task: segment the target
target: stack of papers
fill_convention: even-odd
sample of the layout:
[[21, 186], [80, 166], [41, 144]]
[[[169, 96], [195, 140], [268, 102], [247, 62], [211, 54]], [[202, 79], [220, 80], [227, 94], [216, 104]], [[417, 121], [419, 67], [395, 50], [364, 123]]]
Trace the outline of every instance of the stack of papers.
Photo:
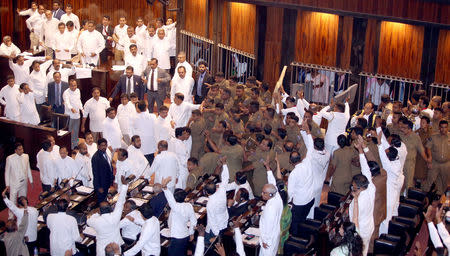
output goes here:
[[249, 235], [260, 236], [260, 232], [259, 228], [251, 227], [248, 228], [248, 229], [244, 231], [244, 233]]
[[259, 245], [259, 237], [257, 237], [257, 236], [250, 239], [247, 239], [247, 235], [246, 234], [242, 234], [242, 238], [243, 242], [244, 243], [248, 245], [257, 246]]
[[112, 68], [113, 71], [122, 71], [126, 69], [126, 66], [124, 65], [113, 65]]
[[196, 202], [196, 203], [201, 204], [206, 204], [207, 203], [209, 198], [205, 197], [200, 197]]
[[153, 193], [153, 187], [149, 186], [145, 186], [142, 190], [142, 192]]
[[76, 188], [77, 192], [81, 194], [88, 194], [92, 193], [94, 189], [89, 187], [84, 186], [80, 186]]
[[82, 68], [76, 67], [75, 69], [76, 75], [76, 79], [80, 79], [91, 78], [92, 76], [92, 69], [88, 68]]
[[146, 201], [142, 199], [138, 198], [131, 198], [131, 200], [133, 200], [139, 208], [141, 206], [145, 203], [146, 203]]

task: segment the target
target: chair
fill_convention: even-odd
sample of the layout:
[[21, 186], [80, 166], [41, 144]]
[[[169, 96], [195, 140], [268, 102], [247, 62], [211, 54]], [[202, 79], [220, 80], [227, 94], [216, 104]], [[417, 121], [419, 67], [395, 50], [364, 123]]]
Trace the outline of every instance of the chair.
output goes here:
[[400, 203], [398, 210], [398, 215], [402, 217], [414, 218], [418, 213], [419, 212], [419, 208], [413, 205], [408, 204], [404, 203]]
[[337, 207], [340, 207], [341, 201], [343, 199], [344, 195], [334, 192], [329, 192], [328, 194], [328, 198], [327, 202], [329, 205], [333, 205]]
[[415, 188], [409, 188], [407, 192], [407, 197], [413, 199], [423, 202], [427, 195], [425, 192], [419, 189]]
[[373, 249], [374, 255], [393, 255], [393, 253], [395, 250], [397, 246], [397, 242], [395, 242], [379, 238], [380, 239], [375, 239], [374, 244], [374, 251]]

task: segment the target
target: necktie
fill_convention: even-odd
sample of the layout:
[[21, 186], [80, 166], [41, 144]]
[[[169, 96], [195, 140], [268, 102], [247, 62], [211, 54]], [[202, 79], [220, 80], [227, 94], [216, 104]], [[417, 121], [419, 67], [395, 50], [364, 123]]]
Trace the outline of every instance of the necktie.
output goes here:
[[60, 97], [61, 99], [60, 94], [60, 84], [56, 84], [56, 105], [59, 106], [60, 106]]
[[150, 86], [150, 90], [153, 91], [154, 91], [154, 70], [152, 70], [151, 78], [149, 79], [151, 79]]
[[130, 95], [131, 93], [131, 77], [128, 77], [127, 84], [127, 94]]

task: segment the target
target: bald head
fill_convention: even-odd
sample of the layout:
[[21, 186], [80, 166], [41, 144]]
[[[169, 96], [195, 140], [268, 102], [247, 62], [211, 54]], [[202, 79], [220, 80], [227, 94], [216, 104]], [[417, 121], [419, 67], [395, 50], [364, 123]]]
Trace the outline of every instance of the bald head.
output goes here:
[[159, 183], [155, 183], [153, 186], [153, 190], [155, 194], [160, 194], [158, 193], [162, 192], [162, 185]]

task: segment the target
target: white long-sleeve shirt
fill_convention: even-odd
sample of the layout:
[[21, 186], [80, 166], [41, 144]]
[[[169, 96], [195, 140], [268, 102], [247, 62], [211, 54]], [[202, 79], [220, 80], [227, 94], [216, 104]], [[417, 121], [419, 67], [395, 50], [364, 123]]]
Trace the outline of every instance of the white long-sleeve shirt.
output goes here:
[[80, 24], [78, 16], [72, 13], [70, 15], [67, 13], [66, 13], [62, 15], [60, 21], [64, 23], [65, 24], [67, 24], [68, 21], [72, 21], [74, 24], [74, 28], [78, 30], [80, 29]]
[[93, 98], [89, 99], [84, 105], [83, 118], [87, 118], [89, 115], [90, 121], [90, 130], [93, 132], [102, 132], [103, 130], [103, 120], [105, 120], [106, 116], [106, 109], [110, 108], [110, 104], [107, 99], [103, 97], [99, 97], [98, 101]]
[[155, 121], [155, 140], [158, 142], [162, 140], [169, 141], [172, 136], [173, 138], [174, 134], [174, 130], [171, 125], [171, 118], [169, 115], [165, 118], [160, 117], [162, 116], [158, 116]]
[[47, 96], [48, 90], [48, 83], [46, 75], [47, 70], [52, 63], [52, 62], [53, 61], [49, 60], [40, 65], [40, 71], [36, 71], [34, 70], [30, 73], [29, 78], [30, 76], [30, 87], [33, 91], [35, 95], [36, 104], [43, 104], [45, 101]]
[[169, 42], [166, 38], [162, 39], [158, 37], [156, 37], [153, 41], [153, 43], [151, 53], [152, 57], [158, 59], [158, 66], [163, 69], [170, 69], [170, 54], [169, 52], [172, 47]]
[[137, 149], [134, 145], [130, 145], [127, 149], [128, 153], [128, 158], [133, 164], [136, 174], [137, 172], [136, 177], [144, 176], [146, 179], [150, 179], [150, 167], [149, 163], [140, 149]]
[[330, 112], [326, 112], [329, 110], [330, 106], [325, 107], [319, 112], [323, 118], [328, 119], [328, 126], [327, 131], [325, 137], [325, 144], [331, 145], [333, 146], [337, 146], [337, 138], [340, 134], [344, 134], [346, 126], [350, 117], [350, 111], [348, 103], [346, 101], [345, 105], [345, 109], [344, 113], [336, 112], [332, 111]]
[[0, 103], [5, 106], [5, 115], [8, 119], [20, 122], [20, 107], [19, 100], [20, 96], [19, 87], [16, 83], [12, 87], [8, 85], [4, 86], [0, 91]]
[[57, 213], [49, 214], [47, 218], [47, 226], [50, 231], [50, 249], [51, 255], [58, 256], [64, 256], [66, 251], [70, 249], [74, 255], [77, 251], [75, 242], [81, 242], [82, 239], [79, 233], [77, 222], [75, 218], [63, 212], [59, 212]]
[[314, 197], [314, 191], [312, 188], [314, 184], [314, 178], [312, 169], [311, 164], [312, 155], [308, 152], [305, 158], [301, 162], [296, 165], [290, 174], [288, 180], [288, 192], [289, 198], [288, 202], [292, 200], [293, 204], [299, 206], [308, 204]]
[[129, 216], [133, 218], [134, 220], [132, 221], [125, 217], [120, 222], [120, 229], [122, 230], [122, 234], [123, 238], [131, 239], [132, 240], [136, 240], [138, 234], [141, 233], [142, 225], [144, 221], [141, 214], [138, 210], [134, 210], [129, 213], [125, 216]]
[[166, 151], [162, 151], [156, 156], [150, 169], [149, 177], [155, 172], [155, 176], [154, 183], [161, 183], [163, 179], [168, 177], [172, 177], [172, 180], [167, 185], [172, 191], [175, 186], [175, 182], [176, 178], [178, 178], [180, 170], [180, 165], [176, 154], [172, 152]]
[[126, 178], [131, 175], [134, 174], [132, 162], [131, 162], [128, 158], [123, 161], [118, 160], [116, 163], [116, 171], [115, 180], [114, 182], [119, 185], [122, 185], [121, 178], [121, 176], [124, 176]]
[[[131, 55], [130, 48], [129, 50], [130, 45], [134, 44], [138, 47], [138, 53], [142, 44], [139, 40], [139, 39], [136, 35], [132, 35], [130, 38], [127, 33], [126, 35], [120, 38], [116, 46], [116, 48], [124, 48], [122, 49], [124, 52], [124, 57], [130, 56]], [[140, 76], [141, 74], [135, 72], [135, 74]], [[140, 55], [139, 53], [136, 55]]]
[[74, 28], [72, 31], [70, 31], [66, 29], [65, 33], [68, 34], [71, 39], [75, 44], [73, 48], [72, 49], [71, 54], [77, 54], [78, 52], [78, 42], [79, 30]]
[[39, 39], [41, 36], [42, 32], [42, 28], [45, 18], [45, 14], [39, 14], [38, 12], [34, 14], [29, 18], [26, 21], [27, 28], [31, 31], [34, 31], [34, 33]]
[[40, 123], [40, 119], [36, 106], [35, 101], [35, 97], [33, 92], [28, 92], [27, 94], [23, 93], [20, 93], [20, 95], [18, 99], [19, 100], [20, 108], [20, 121], [23, 123], [37, 125]]
[[[83, 110], [83, 106], [81, 100], [81, 94], [79, 89], [78, 88], [73, 91], [69, 88], [63, 92], [63, 100], [65, 108], [65, 115], [69, 115], [70, 119], [79, 119], [80, 117], [80, 110]], [[76, 113], [72, 113], [71, 109], [75, 109]]]
[[3, 42], [0, 46], [0, 55], [4, 55], [9, 56], [13, 53], [16, 55], [20, 54], [21, 52], [19, 48], [13, 43], [12, 42], [10, 46], [8, 46], [4, 43]]
[[171, 93], [170, 91], [171, 97], [171, 102], [174, 102], [174, 98], [176, 93], [182, 93], [184, 96], [184, 102], [186, 102], [193, 103], [192, 94], [193, 87], [195, 82], [193, 78], [186, 75], [183, 79], [179, 77], [174, 77], [172, 80]]
[[23, 10], [19, 12], [19, 16], [31, 16], [35, 14], [36, 13], [38, 13], [38, 9], [37, 9], [33, 11], [33, 9], [29, 8], [30, 9]]
[[128, 47], [128, 51], [125, 55], [124, 62], [125, 60], [125, 66], [131, 66], [133, 67], [133, 71], [135, 75], [142, 76], [145, 69], [146, 69], [147, 65], [147, 61], [144, 55], [142, 55], [138, 53], [134, 56], [133, 54], [129, 53], [129, 49]]
[[[438, 232], [445, 246], [446, 248], [447, 246], [447, 250], [450, 251], [450, 240], [450, 236], [449, 232], [444, 225], [443, 222], [439, 222], [437, 225]], [[450, 255], [450, 253], [449, 251], [449, 255]]]
[[28, 154], [16, 155], [18, 154], [14, 153], [6, 158], [5, 173], [5, 185], [12, 187], [18, 187], [24, 183], [26, 183], [28, 178], [30, 183], [33, 183], [33, 178], [31, 172]]
[[145, 39], [145, 41], [143, 41], [143, 54], [147, 60], [153, 58], [153, 45], [154, 45], [157, 38], [158, 38], [155, 34], [152, 38], [147, 32], [147, 35]]
[[201, 108], [200, 107], [200, 105], [194, 104], [184, 101], [179, 105], [174, 104], [176, 103], [170, 105], [168, 114], [170, 117], [175, 123], [175, 128], [181, 127], [185, 127], [187, 125], [188, 121], [191, 116], [193, 110]]
[[73, 177], [76, 179], [81, 180], [84, 186], [91, 187], [93, 187], [93, 178], [92, 169], [91, 158], [78, 152], [76, 155], [75, 159], [76, 165], [77, 163], [77, 168], [76, 172]]
[[56, 164], [57, 158], [54, 157], [52, 153], [46, 151], [42, 151], [40, 154], [38, 151], [38, 159], [39, 165], [38, 167], [40, 171], [40, 177], [42, 184], [46, 185], [50, 185], [52, 188], [54, 185], [54, 183], [58, 176], [56, 168]]
[[182, 62], [178, 62], [176, 66], [175, 71], [174, 78], [180, 78], [178, 74], [178, 68], [182, 66], [185, 68], [186, 72], [186, 77], [192, 77], [193, 71], [193, 69], [191, 65], [186, 61]]
[[131, 256], [136, 255], [140, 251], [141, 251], [142, 256], [156, 255], [156, 256], [160, 255], [160, 227], [159, 220], [154, 216], [149, 219], [145, 221], [141, 231], [141, 235], [137, 243], [130, 249], [124, 253], [124, 256]]
[[60, 33], [60, 31], [57, 31], [53, 38], [52, 44], [51, 46], [55, 51], [55, 55], [56, 59], [65, 60], [70, 60], [71, 58], [71, 53], [76, 46], [76, 40], [75, 42], [70, 34], [66, 32]]
[[110, 145], [113, 149], [117, 149], [121, 147], [121, 143], [123, 135], [122, 134], [119, 123], [117, 118], [112, 119], [108, 117], [107, 117], [103, 120], [102, 125], [102, 136], [107, 140], [108, 144], [109, 147]]
[[67, 155], [64, 159], [60, 158], [56, 160], [56, 168], [58, 179], [58, 183], [65, 179], [69, 179], [76, 176], [79, 170], [78, 165], [74, 159], [68, 156]]
[[119, 25], [116, 25], [114, 29], [114, 35], [115, 33], [119, 40], [119, 43], [116, 44], [116, 49], [119, 50], [124, 50], [124, 45], [120, 43], [120, 40], [125, 37], [128, 37], [127, 32], [128, 25], [125, 24], [123, 27], [120, 27], [120, 23]]
[[[85, 57], [82, 57], [82, 63], [85, 63], [97, 65], [98, 64], [99, 56], [100, 52], [105, 48], [105, 41], [101, 33], [96, 30], [91, 31], [85, 30], [87, 31], [83, 31], [78, 39], [77, 46], [78, 52], [85, 54]], [[97, 54], [93, 57], [91, 57], [92, 52], [93, 53]]]
[[143, 54], [145, 50], [144, 49], [144, 44], [148, 36], [147, 26], [145, 25], [141, 25], [143, 26], [136, 26], [135, 29], [135, 33], [140, 43], [141, 41], [141, 47], [139, 47], [139, 54]]
[[235, 192], [234, 194], [236, 198], [236, 195], [239, 189], [243, 188], [247, 190], [249, 194], [249, 200], [250, 200], [254, 199], [254, 195], [252, 190], [248, 181], [247, 181], [243, 184], [238, 185], [236, 182], [229, 183], [226, 190], [229, 191], [234, 190]]
[[130, 133], [130, 120], [137, 114], [136, 109], [132, 102], [130, 100], [126, 105], [120, 104], [117, 109], [117, 117], [120, 127], [121, 131], [123, 135], [129, 135]]
[[[262, 212], [259, 223], [260, 234], [261, 236], [259, 241], [260, 245], [260, 256], [273, 256], [277, 254], [279, 240], [280, 238], [280, 223], [281, 217], [283, 210], [283, 203], [281, 198], [278, 192], [272, 197], [268, 200]], [[267, 174], [268, 183], [276, 186], [276, 181], [272, 171], [268, 171]], [[267, 249], [263, 247], [263, 243], [268, 245]]]
[[30, 76], [30, 66], [32, 65], [33, 61], [34, 60], [28, 60], [24, 61], [23, 65], [19, 65], [15, 63], [10, 59], [9, 62], [9, 66], [12, 71], [13, 71], [15, 79], [16, 84], [20, 85], [20, 84], [24, 83], [28, 83], [30, 79], [29, 74]]
[[139, 135], [141, 140], [141, 150], [144, 155], [151, 154], [156, 152], [156, 143], [154, 133], [154, 129], [153, 129], [155, 122], [155, 116], [145, 111], [146, 112], [137, 113], [131, 120], [131, 127], [130, 125], [131, 132], [130, 136]]
[[206, 232], [212, 232], [216, 237], [220, 231], [226, 228], [228, 224], [229, 215], [228, 214], [227, 207], [226, 188], [228, 184], [229, 180], [229, 173], [227, 165], [225, 164], [222, 171], [221, 176], [221, 182], [218, 188], [214, 194], [210, 195], [206, 206], [207, 214], [207, 221]]
[[[28, 212], [28, 225], [25, 234], [28, 238], [28, 242], [32, 242], [36, 241], [37, 237], [37, 229], [38, 217], [39, 213], [36, 208], [29, 206], [26, 208]], [[17, 219], [17, 223], [21, 223], [22, 219], [24, 215], [24, 208], [19, 208], [15, 205], [7, 198], [3, 198], [4, 201], [6, 205], [16, 217]]]
[[55, 18], [50, 19], [45, 18], [43, 23], [42, 26], [42, 32], [40, 35], [40, 42], [42, 42], [48, 47], [52, 47], [55, 39], [56, 34], [59, 33], [58, 28], [59, 20]]
[[121, 236], [120, 231], [120, 222], [127, 191], [128, 185], [121, 185], [119, 191], [119, 196], [115, 206], [113, 212], [104, 214], [94, 213], [87, 221], [87, 225], [93, 228], [96, 232], [96, 254], [99, 256], [105, 256], [105, 248], [108, 244], [112, 242], [116, 243], [120, 246], [124, 243]]
[[[180, 203], [176, 202], [173, 195], [171, 191], [167, 189], [163, 189], [164, 193], [168, 203], [171, 209], [168, 221], [168, 223], [170, 230], [170, 237], [178, 239], [182, 239], [194, 234], [195, 231], [194, 228], [197, 224], [197, 220], [192, 204], [184, 202]], [[190, 223], [188, 228], [188, 222]]]

